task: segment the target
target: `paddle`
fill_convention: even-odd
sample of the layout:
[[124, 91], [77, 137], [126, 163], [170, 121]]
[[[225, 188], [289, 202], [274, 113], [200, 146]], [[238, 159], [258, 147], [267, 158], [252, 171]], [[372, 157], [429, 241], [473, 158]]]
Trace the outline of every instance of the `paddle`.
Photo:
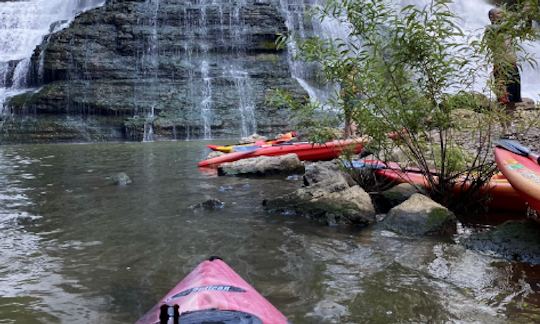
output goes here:
[[422, 170], [414, 168], [402, 168], [398, 166], [392, 166], [388, 165], [381, 161], [367, 163], [362, 160], [354, 160], [349, 163], [349, 161], [344, 161], [344, 166], [349, 168], [360, 169], [384, 170], [398, 171], [405, 172], [424, 174]]
[[534, 152], [528, 147], [523, 145], [515, 140], [501, 139], [495, 144], [499, 147], [507, 150], [513, 153], [526, 157], [540, 165], [540, 155]]

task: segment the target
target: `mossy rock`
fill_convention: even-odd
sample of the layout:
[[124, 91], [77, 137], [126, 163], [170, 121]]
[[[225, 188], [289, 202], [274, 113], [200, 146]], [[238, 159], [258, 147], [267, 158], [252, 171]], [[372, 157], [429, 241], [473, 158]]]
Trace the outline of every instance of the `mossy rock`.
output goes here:
[[455, 215], [445, 207], [435, 202], [428, 197], [418, 193], [412, 195], [409, 199], [397, 206], [391, 209], [382, 223], [382, 228], [404, 235], [412, 236], [435, 235], [450, 235], [456, 232], [457, 221]]

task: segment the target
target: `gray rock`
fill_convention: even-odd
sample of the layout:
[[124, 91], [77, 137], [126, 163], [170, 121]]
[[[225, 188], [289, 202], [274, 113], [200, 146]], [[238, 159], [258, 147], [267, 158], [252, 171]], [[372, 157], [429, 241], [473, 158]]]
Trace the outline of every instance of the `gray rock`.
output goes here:
[[207, 159], [209, 159], [221, 156], [225, 154], [224, 152], [218, 151], [212, 151], [208, 154]]
[[267, 139], [267, 137], [260, 135], [255, 133], [249, 136], [241, 138], [242, 139], [238, 142], [241, 144], [246, 144], [255, 143], [258, 141], [266, 141]]
[[281, 174], [291, 174], [305, 171], [304, 170], [304, 166], [296, 154], [288, 154], [274, 157], [263, 156], [252, 158], [244, 159], [233, 162], [221, 164], [218, 168], [218, 175], [258, 175]]
[[540, 264], [540, 224], [529, 221], [508, 221], [487, 232], [475, 233], [462, 241], [463, 245], [468, 248], [474, 250], [513, 261], [527, 262], [533, 264]]
[[443, 206], [435, 202], [428, 197], [421, 194], [416, 193], [403, 203], [391, 209], [386, 217], [381, 224], [383, 228], [400, 234], [413, 236], [430, 235], [449, 235], [455, 233], [457, 222], [455, 215]]
[[265, 200], [263, 204], [268, 210], [288, 214], [300, 215], [328, 225], [336, 225], [338, 224], [366, 226], [375, 222], [375, 210], [370, 197], [362, 188], [356, 185], [351, 187], [344, 180], [338, 181], [331, 184], [330, 182], [323, 182], [307, 187], [299, 189], [291, 194], [282, 196], [274, 199]]
[[523, 97], [522, 102], [516, 104], [516, 109], [519, 110], [533, 110], [538, 109], [538, 107], [533, 99], [528, 98], [524, 98]]
[[337, 182], [344, 181], [351, 186], [356, 184], [352, 177], [341, 169], [341, 164], [335, 160], [333, 161], [316, 162], [307, 164], [305, 168], [304, 180], [304, 184], [308, 186], [319, 183], [326, 182]]
[[411, 197], [414, 193], [420, 193], [419, 189], [415, 186], [408, 183], [403, 183], [395, 186], [381, 193], [382, 196], [385, 200], [388, 205], [392, 207], [396, 206], [404, 202]]
[[206, 200], [197, 204], [191, 205], [190, 208], [193, 209], [198, 210], [196, 209], [213, 210], [222, 209], [225, 205], [225, 203], [215, 198], [210, 198]]
[[121, 186], [125, 186], [132, 183], [132, 181], [130, 177], [124, 172], [120, 172], [111, 177], [111, 179], [115, 185]]

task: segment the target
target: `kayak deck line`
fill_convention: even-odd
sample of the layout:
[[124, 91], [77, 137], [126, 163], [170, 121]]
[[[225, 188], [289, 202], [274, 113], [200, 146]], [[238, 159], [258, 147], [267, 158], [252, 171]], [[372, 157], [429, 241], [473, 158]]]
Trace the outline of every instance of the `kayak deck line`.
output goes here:
[[262, 324], [267, 323], [284, 324], [288, 323], [286, 317], [222, 260], [216, 256], [202, 262], [170, 291], [149, 311], [138, 320], [136, 324], [175, 323], [231, 323]]

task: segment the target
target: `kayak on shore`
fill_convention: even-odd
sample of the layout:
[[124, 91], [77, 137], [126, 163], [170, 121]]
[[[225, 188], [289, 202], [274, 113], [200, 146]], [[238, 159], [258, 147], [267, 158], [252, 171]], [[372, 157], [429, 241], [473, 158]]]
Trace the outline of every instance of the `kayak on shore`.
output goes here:
[[505, 176], [513, 187], [528, 204], [533, 209], [540, 212], [540, 156], [518, 142], [510, 140], [500, 140], [495, 151], [495, 157], [498, 168]]
[[297, 135], [296, 131], [292, 131], [281, 135], [274, 139], [265, 141], [257, 141], [253, 143], [240, 144], [220, 145], [216, 145], [210, 144], [206, 146], [214, 151], [219, 151], [225, 153], [229, 153], [241, 151], [246, 151], [250, 150], [267, 145], [271, 145], [284, 143], [291, 142]]
[[258, 324], [286, 324], [287, 320], [284, 315], [250, 285], [240, 277], [237, 273], [218, 257], [212, 257], [201, 263], [187, 276], [170, 291], [148, 312], [139, 319], [135, 324], [156, 324], [178, 323], [195, 324], [201, 323]]
[[198, 163], [198, 167], [208, 167], [217, 166], [222, 163], [231, 162], [243, 159], [264, 156], [278, 156], [293, 153], [297, 154], [299, 159], [303, 161], [309, 161], [330, 160], [339, 157], [343, 151], [349, 150], [354, 154], [360, 153], [364, 147], [364, 139], [348, 139], [346, 140], [337, 140], [321, 144], [308, 142], [298, 143], [285, 143], [273, 145], [266, 147], [257, 147], [250, 151], [229, 153], [216, 157], [204, 160]]
[[[503, 174], [499, 173], [493, 176], [489, 182], [481, 189], [481, 193], [492, 196], [488, 206], [491, 210], [518, 211], [525, 211], [527, 207], [525, 199], [521, 196], [519, 192], [514, 189], [507, 178]], [[402, 169], [398, 163], [392, 162], [384, 162], [377, 160], [362, 160], [360, 161], [353, 161], [353, 168], [367, 168], [374, 169], [375, 174], [395, 184], [408, 183], [421, 187], [426, 187], [429, 185], [426, 177], [419, 169], [413, 168]], [[467, 190], [470, 186], [469, 182], [464, 181], [455, 185], [454, 192], [459, 193]]]

